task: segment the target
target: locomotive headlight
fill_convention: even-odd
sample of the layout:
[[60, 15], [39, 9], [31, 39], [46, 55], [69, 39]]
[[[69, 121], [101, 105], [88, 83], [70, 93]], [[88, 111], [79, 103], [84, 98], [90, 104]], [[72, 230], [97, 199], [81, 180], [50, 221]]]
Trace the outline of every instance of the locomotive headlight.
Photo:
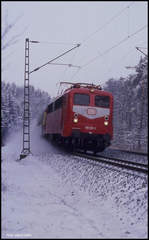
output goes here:
[[91, 87], [90, 92], [94, 92], [94, 89], [92, 88]]
[[108, 121], [104, 121], [104, 125], [107, 126], [108, 126]]
[[75, 117], [73, 120], [74, 123], [78, 123], [78, 118]]
[[78, 123], [78, 114], [76, 113], [74, 113], [74, 117], [73, 121], [74, 123]]

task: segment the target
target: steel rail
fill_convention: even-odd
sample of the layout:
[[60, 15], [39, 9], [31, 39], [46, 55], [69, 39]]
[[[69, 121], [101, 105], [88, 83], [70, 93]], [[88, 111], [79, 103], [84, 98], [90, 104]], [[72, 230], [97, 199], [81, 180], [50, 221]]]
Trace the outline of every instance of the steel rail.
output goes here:
[[138, 152], [124, 149], [116, 148], [114, 148], [110, 147], [109, 149], [118, 151], [127, 152], [127, 153], [139, 155], [148, 156], [148, 153], [142, 152]]
[[140, 163], [130, 161], [121, 159], [117, 159], [112, 157], [108, 157], [100, 155], [98, 155], [98, 157], [105, 158], [116, 161], [118, 161], [125, 164], [125, 163], [128, 164], [134, 165], [142, 167], [148, 167], [148, 165]]
[[[78, 152], [74, 153], [72, 153], [76, 156], [83, 157], [85, 158], [94, 160], [100, 162], [108, 164], [119, 167], [129, 169], [135, 171], [137, 171], [142, 172], [146, 174], [148, 173], [148, 165], [139, 163], [132, 162], [119, 159], [112, 158], [110, 157], [106, 157], [98, 155], [99, 156], [94, 156], [90, 154], [85, 154]], [[144, 167], [145, 168], [140, 168], [136, 166]], [[130, 165], [124, 165], [126, 164], [132, 164]], [[114, 161], [109, 161], [112, 160]], [[107, 159], [109, 160], [106, 160]]]

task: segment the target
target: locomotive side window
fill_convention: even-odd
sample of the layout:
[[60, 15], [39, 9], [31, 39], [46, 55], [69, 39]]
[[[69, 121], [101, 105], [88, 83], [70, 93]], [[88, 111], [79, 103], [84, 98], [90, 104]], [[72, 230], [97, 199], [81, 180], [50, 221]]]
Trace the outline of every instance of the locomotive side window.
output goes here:
[[53, 111], [53, 103], [50, 103], [52, 104], [48, 105], [48, 111], [47, 112], [49, 113]]
[[81, 94], [75, 93], [74, 96], [74, 104], [77, 105], [84, 105], [88, 106], [90, 102], [90, 96], [87, 94]]
[[110, 100], [109, 96], [101, 96], [97, 95], [96, 97], [95, 95], [95, 106], [99, 107], [103, 107], [108, 108], [110, 105]]
[[53, 110], [56, 110], [62, 107], [63, 101], [63, 97], [60, 97], [60, 98], [56, 100], [55, 105], [55, 109]]
[[66, 100], [66, 95], [64, 95], [63, 98], [63, 105], [66, 105], [67, 99]]

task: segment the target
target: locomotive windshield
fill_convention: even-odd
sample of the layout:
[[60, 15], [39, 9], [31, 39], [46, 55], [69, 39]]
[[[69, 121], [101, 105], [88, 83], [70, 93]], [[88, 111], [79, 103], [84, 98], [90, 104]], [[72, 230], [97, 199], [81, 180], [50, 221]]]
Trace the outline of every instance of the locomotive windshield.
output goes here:
[[83, 105], [88, 106], [90, 102], [90, 96], [87, 94], [83, 94], [75, 93], [74, 96], [74, 104], [79, 105]]
[[95, 95], [95, 106], [99, 107], [103, 107], [108, 108], [110, 104], [110, 100], [109, 96], [101, 96], [97, 95], [96, 97]]

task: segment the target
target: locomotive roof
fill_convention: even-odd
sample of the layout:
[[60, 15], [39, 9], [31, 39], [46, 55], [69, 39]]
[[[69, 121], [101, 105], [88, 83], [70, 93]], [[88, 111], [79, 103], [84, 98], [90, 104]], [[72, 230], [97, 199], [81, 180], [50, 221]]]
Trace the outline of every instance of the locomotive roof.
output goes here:
[[81, 87], [82, 88], [77, 89], [79, 88], [67, 89], [63, 94], [63, 95], [67, 93], [72, 93], [70, 92], [75, 93], [80, 93], [93, 94], [106, 95], [112, 97], [112, 93], [102, 90], [92, 88], [95, 90], [92, 92], [91, 93], [91, 88], [87, 88]]
[[50, 103], [50, 104], [54, 102], [61, 97], [66, 94], [71, 92], [78, 93], [76, 92], [81, 93], [89, 93], [93, 94], [93, 92], [89, 91], [92, 89], [94, 89], [94, 92], [96, 94], [107, 95], [111, 97], [112, 97], [112, 93], [102, 90], [101, 91], [101, 87], [100, 86], [96, 88], [95, 85], [89, 84], [91, 85], [86, 86], [72, 87], [68, 88], [62, 93], [53, 99]]

